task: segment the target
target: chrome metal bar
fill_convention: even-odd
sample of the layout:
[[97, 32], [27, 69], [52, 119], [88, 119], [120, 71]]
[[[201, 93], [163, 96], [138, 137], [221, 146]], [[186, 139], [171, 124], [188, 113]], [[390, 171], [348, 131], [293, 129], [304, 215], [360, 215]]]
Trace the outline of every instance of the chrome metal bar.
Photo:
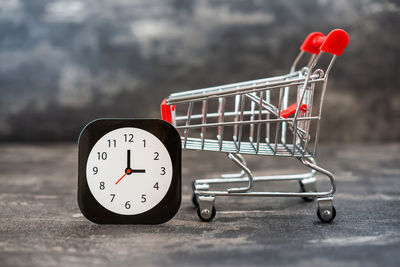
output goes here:
[[[242, 142], [239, 150], [236, 142], [232, 141], [225, 140], [224, 145], [221, 151], [220, 151], [219, 146], [218, 140], [212, 139], [205, 139], [204, 150], [209, 151], [214, 151], [218, 152], [233, 153], [247, 154], [256, 155], [255, 150], [253, 146], [250, 142]], [[293, 157], [291, 153], [292, 145], [286, 144], [278, 144], [278, 147], [276, 151], [273, 150], [269, 144], [261, 143], [260, 144], [258, 155], [264, 155], [269, 156], [273, 155], [278, 156], [289, 156]], [[190, 149], [197, 150], [201, 149], [201, 142], [200, 138], [196, 138], [188, 137], [187, 145], [185, 149]], [[298, 152], [294, 155], [297, 157], [306, 157], [313, 156], [310, 152], [305, 150], [301, 147], [298, 146], [296, 150]], [[181, 137], [183, 143], [184, 137]]]
[[243, 95], [240, 95], [241, 99], [240, 110], [240, 118], [239, 122], [235, 122], [234, 126], [239, 124], [239, 131], [237, 145], [238, 143], [238, 150], [240, 150], [241, 141], [242, 137], [243, 125], [245, 122], [243, 120], [243, 116], [245, 105], [245, 99]]
[[[195, 95], [186, 96], [177, 98], [173, 98], [171, 95], [167, 100], [168, 104], [175, 104], [182, 103], [190, 101], [200, 101], [208, 99], [231, 96], [243, 93], [251, 93], [258, 92], [264, 90], [276, 90], [283, 87], [288, 86], [292, 86], [304, 83], [304, 78], [297, 78], [299, 79], [289, 80], [269, 84], [253, 86], [244, 88], [236, 89], [238, 88], [221, 91], [211, 93], [207, 93]], [[312, 82], [323, 82], [323, 79], [316, 79]]]
[[187, 138], [188, 136], [190, 123], [191, 117], [192, 112], [193, 102], [190, 102], [188, 107], [187, 116], [188, 120], [187, 118], [184, 134], [184, 148], [186, 148]]
[[187, 96], [191, 95], [207, 93], [212, 92], [216, 92], [222, 90], [226, 90], [234, 88], [240, 88], [255, 84], [266, 84], [284, 80], [288, 79], [292, 79], [298, 76], [298, 74], [296, 73], [287, 73], [287, 74], [279, 76], [272, 77], [253, 80], [235, 83], [217, 86], [210, 87], [181, 92], [174, 93], [170, 95], [170, 98], [175, 98], [183, 96]]
[[[292, 123], [294, 119], [290, 118], [282, 118], [278, 119], [267, 119], [256, 121], [250, 122], [252, 121], [240, 121], [236, 122], [232, 121], [233, 122], [214, 123], [200, 124], [196, 124], [185, 126], [177, 126], [176, 129], [196, 128], [200, 128], [205, 126], [208, 127], [215, 127], [224, 125], [224, 126], [245, 125], [251, 124], [253, 123], [257, 124], [262, 123], [273, 123], [284, 122], [288, 122]], [[302, 118], [298, 118], [298, 121], [305, 120], [317, 120], [320, 118], [317, 116], [312, 116], [314, 117]], [[239, 136], [241, 136], [240, 131], [240, 126], [239, 129]]]
[[219, 126], [218, 127], [218, 133], [217, 138], [219, 141], [219, 147], [221, 151], [222, 149], [223, 141], [224, 123], [224, 118], [225, 102], [225, 98], [220, 98], [219, 101], [219, 110], [218, 112], [220, 115], [218, 119], [218, 123], [222, 124]]
[[194, 193], [200, 195], [207, 194], [205, 195], [222, 196], [237, 196], [258, 197], [316, 197], [331, 196], [330, 192], [306, 192], [302, 193], [290, 192], [246, 192], [240, 193], [224, 191], [209, 191], [195, 190]]
[[[223, 174], [220, 176], [224, 179], [233, 178], [240, 178], [244, 176], [246, 174], [244, 170], [242, 169], [240, 173], [230, 174]], [[237, 153], [236, 152], [236, 156], [244, 166], [247, 166], [247, 163], [245, 159], [241, 154]], [[228, 159], [229, 157], [229, 153], [227, 153]]]
[[[260, 139], [262, 124], [260, 123], [258, 124], [257, 125], [257, 138], [256, 149], [256, 153], [258, 153], [259, 149]], [[262, 120], [262, 112], [263, 104], [262, 106], [263, 100], [263, 96], [264, 92], [262, 90], [260, 93], [259, 111], [258, 116], [258, 120]]]
[[[255, 101], [252, 101], [251, 104], [251, 110], [250, 121], [253, 122], [255, 118]], [[250, 128], [249, 139], [250, 143], [253, 143], [254, 139], [254, 124], [252, 123], [250, 124]], [[256, 93], [252, 93], [251, 95], [255, 97], [256, 97]]]
[[[249, 98], [252, 102], [257, 103], [257, 104], [261, 102], [264, 108], [270, 112], [271, 113], [278, 117], [278, 109], [274, 106], [272, 104], [268, 103], [265, 101], [260, 101], [260, 98], [253, 94], [245, 94], [245, 96]], [[251, 111], [250, 113], [251, 115], [253, 111]]]
[[[280, 117], [281, 111], [281, 105], [283, 94], [282, 87], [279, 92], [279, 100], [277, 110], [278, 108], [278, 113], [277, 117], [280, 118], [281, 116]], [[280, 125], [278, 121], [276, 124], [275, 141], [275, 145], [274, 143], [275, 150], [274, 148], [275, 152], [277, 150], [278, 138]], [[295, 136], [295, 133], [294, 134]]]
[[[239, 108], [241, 95], [237, 95], [235, 96], [235, 100], [234, 115], [234, 121], [238, 121], [239, 117]], [[234, 131], [233, 138], [236, 142], [237, 141], [238, 133], [238, 125], [235, 125], [234, 127]], [[227, 113], [225, 113], [225, 116], [227, 116]]]
[[[290, 87], [286, 87], [285, 86], [284, 91], [282, 106], [282, 110], [285, 110], [288, 106], [288, 101], [289, 91]], [[281, 138], [281, 142], [284, 143], [286, 142], [286, 131], [287, 125], [284, 121], [282, 124]]]
[[[206, 125], [207, 121], [207, 100], [204, 100], [202, 103], [202, 124], [205, 125]], [[202, 148], [203, 150], [204, 146], [204, 142], [206, 130], [206, 127], [203, 126], [201, 129]]]
[[[286, 181], [301, 180], [309, 178], [314, 177], [314, 172], [310, 172], [301, 174], [284, 175], [262, 176], [254, 176], [253, 182], [257, 182], [282, 181]], [[217, 184], [234, 183], [238, 183], [247, 182], [248, 180], [247, 178], [241, 177], [230, 177], [224, 174], [224, 178], [216, 178], [202, 179], [196, 180], [196, 183], [203, 184]]]
[[[239, 109], [237, 113], [233, 112], [225, 112], [224, 115], [225, 118], [231, 117], [235, 117], [237, 115], [238, 118], [240, 114]], [[212, 113], [210, 113], [206, 114], [206, 117], [209, 118], [218, 118], [219, 116], [220, 115], [216, 112]], [[203, 115], [201, 114], [192, 114], [191, 118], [192, 120], [201, 119], [203, 118]], [[185, 121], [187, 120], [187, 116], [185, 115], [186, 116], [182, 116], [176, 117], [177, 122], [178, 121]], [[248, 111], [244, 111], [244, 115], [251, 115], [251, 111], [250, 110]], [[262, 115], [267, 114], [268, 112], [267, 110], [263, 110]], [[240, 104], [237, 106], [239, 106], [238, 109], [240, 106]], [[239, 94], [238, 96], [240, 96]], [[205, 99], [204, 101], [206, 101]], [[240, 102], [240, 100], [238, 101]]]
[[[279, 110], [271, 105], [267, 105], [265, 101], [263, 99], [262, 103], [263, 107], [268, 109], [268, 111], [272, 111], [271, 113], [277, 117], [283, 118], [281, 117], [280, 116], [280, 112], [273, 112], [271, 108], [272, 106], [275, 110]], [[261, 102], [259, 97], [249, 94], [244, 94], [254, 102], [258, 104], [260, 102]], [[295, 133], [300, 135], [300, 136], [305, 134], [305, 132], [301, 129], [297, 129], [298, 130], [294, 131]], [[293, 129], [292, 125], [293, 125], [292, 123], [288, 123], [291, 130]], [[281, 100], [282, 99], [281, 94], [280, 95], [279, 99]]]
[[240, 159], [237, 158], [235, 154], [229, 153], [228, 156], [233, 162], [243, 170], [245, 171], [248, 177], [248, 185], [244, 187], [233, 188], [229, 188], [227, 191], [231, 193], [235, 193], [246, 192], [250, 190], [254, 185], [253, 175], [249, 168], [242, 163]]
[[[267, 143], [271, 142], [270, 141], [270, 123], [266, 123], [266, 135]], [[266, 90], [266, 99], [265, 99], [267, 104], [270, 104], [271, 99], [270, 98], [270, 91], [268, 90]], [[267, 111], [266, 118], [268, 120], [270, 119], [270, 115], [269, 111]]]

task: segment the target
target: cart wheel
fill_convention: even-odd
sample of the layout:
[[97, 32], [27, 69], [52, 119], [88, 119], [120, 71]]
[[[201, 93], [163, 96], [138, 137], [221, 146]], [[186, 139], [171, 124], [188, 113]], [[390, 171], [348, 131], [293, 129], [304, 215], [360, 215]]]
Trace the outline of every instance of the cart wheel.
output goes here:
[[[314, 191], [306, 191], [306, 190], [303, 183], [300, 181], [299, 180], [300, 188], [300, 192], [316, 192]], [[312, 197], [302, 197], [302, 199], [306, 202], [310, 202], [314, 201], [314, 198]]]
[[332, 206], [332, 213], [331, 215], [329, 210], [327, 210], [321, 211], [318, 207], [317, 210], [317, 215], [320, 220], [325, 223], [329, 223], [329, 222], [333, 221], [336, 216], [336, 210], [334, 206]]
[[210, 217], [208, 214], [210, 211], [207, 209], [203, 211], [203, 214], [200, 210], [200, 207], [198, 207], [197, 210], [197, 214], [199, 218], [203, 221], [207, 222], [212, 220], [215, 216], [216, 215], [216, 211], [215, 207], [212, 208], [211, 215]]
[[198, 207], [199, 205], [198, 201], [197, 200], [196, 194], [193, 193], [192, 196], [192, 202], [195, 207]]

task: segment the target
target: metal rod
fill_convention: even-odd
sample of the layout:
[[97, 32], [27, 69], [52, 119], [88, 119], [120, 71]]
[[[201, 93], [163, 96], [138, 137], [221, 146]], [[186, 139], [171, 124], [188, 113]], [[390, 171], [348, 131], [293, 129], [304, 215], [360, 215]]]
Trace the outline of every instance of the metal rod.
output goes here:
[[[287, 80], [279, 82], [268, 84], [254, 86], [246, 87], [238, 89], [237, 88], [221, 91], [209, 93], [200, 94], [192, 95], [181, 97], [173, 98], [172, 95], [167, 99], [168, 104], [176, 104], [185, 102], [190, 101], [200, 101], [204, 100], [235, 95], [243, 93], [251, 93], [260, 91], [268, 89], [269, 90], [274, 90], [282, 88], [282, 86], [289, 86], [296, 85], [304, 83], [304, 78], [299, 78], [292, 80]], [[317, 79], [312, 82], [323, 82], [323, 79]]]
[[[207, 121], [207, 100], [204, 100], [202, 103], [202, 124], [205, 125], [206, 125]], [[205, 137], [206, 129], [205, 127], [202, 127], [201, 130], [202, 147], [203, 150], [204, 148], [204, 141]]]
[[[253, 122], [255, 118], [255, 101], [252, 101], [251, 104], [251, 110], [250, 121]], [[252, 123], [250, 124], [250, 128], [249, 139], [250, 143], [253, 143], [254, 139], [254, 124]], [[256, 93], [255, 93], [250, 94], [256, 98]]]
[[[260, 152], [259, 151], [260, 138], [262, 125], [260, 122], [258, 125], [257, 123], [257, 138], [256, 149], [256, 153]], [[263, 104], [262, 106], [263, 100], [263, 91], [261, 91], [260, 94], [259, 111], [258, 116], [258, 120], [262, 120], [262, 110]]]
[[186, 122], [186, 125], [184, 133], [184, 147], [186, 148], [187, 139], [189, 131], [190, 121], [192, 119], [190, 119], [192, 112], [192, 108], [193, 102], [190, 102], [188, 108], [187, 116], [188, 118]]
[[[236, 95], [235, 98], [234, 116], [234, 121], [238, 121], [239, 117], [239, 108], [241, 95]], [[238, 125], [235, 125], [234, 128], [234, 132], [233, 137], [234, 141], [237, 141], [238, 129]], [[225, 116], [227, 116], [227, 113], [225, 113]]]
[[[271, 142], [270, 141], [270, 123], [266, 123], [266, 135], [267, 143]], [[266, 100], [267, 104], [270, 104], [270, 92], [268, 89], [266, 92]], [[270, 115], [269, 111], [267, 111], [266, 118], [268, 120], [270, 119]]]
[[288, 79], [292, 79], [298, 76], [298, 73], [289, 73], [284, 75], [272, 77], [253, 80], [235, 83], [224, 85], [210, 87], [181, 92], [171, 94], [169, 98], [175, 98], [183, 96], [193, 95], [201, 93], [205, 93], [214, 92], [222, 90], [227, 90], [233, 88], [240, 88], [255, 84], [268, 84]]
[[[200, 128], [205, 126], [210, 127], [215, 127], [223, 125], [227, 126], [242, 125], [247, 125], [253, 123], [259, 124], [260, 123], [282, 122], [293, 122], [293, 118], [283, 119], [285, 118], [282, 118], [278, 119], [267, 119], [256, 121], [250, 122], [252, 121], [240, 121], [236, 122], [232, 121], [233, 122], [213, 123], [201, 124], [197, 124], [185, 126], [177, 126], [176, 129], [196, 128]], [[312, 116], [314, 117], [302, 118], [298, 118], [298, 120], [317, 120], [320, 118], [317, 116]], [[239, 126], [239, 137], [241, 137], [240, 128]]]
[[225, 98], [220, 98], [219, 101], [219, 111], [218, 111], [220, 115], [218, 119], [218, 123], [222, 124], [219, 126], [218, 127], [218, 131], [217, 138], [219, 141], [219, 146], [221, 151], [222, 149], [223, 141], [224, 123], [224, 118], [225, 102]]
[[[274, 150], [276, 154], [277, 149], [278, 139], [279, 130], [280, 126], [279, 122], [276, 123], [275, 141]], [[281, 104], [283, 95], [282, 88], [281, 88], [279, 92], [279, 100], [277, 110], [278, 108], [278, 113], [277, 117], [279, 118], [280, 117], [281, 109]]]
[[241, 141], [242, 137], [243, 124], [247, 124], [249, 122], [244, 122], [243, 119], [243, 115], [245, 104], [245, 99], [242, 94], [241, 96], [240, 94], [241, 99], [240, 110], [240, 120], [234, 124], [232, 125], [238, 125], [239, 123], [239, 127], [238, 142], [237, 140], [238, 146], [238, 150], [240, 150]]

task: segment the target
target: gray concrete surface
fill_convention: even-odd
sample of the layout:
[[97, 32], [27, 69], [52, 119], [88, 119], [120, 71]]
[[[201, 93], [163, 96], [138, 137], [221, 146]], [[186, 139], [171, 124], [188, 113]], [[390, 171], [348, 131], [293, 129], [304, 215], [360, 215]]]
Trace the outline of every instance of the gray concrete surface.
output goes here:
[[[184, 152], [183, 172], [184, 176], [183, 202], [177, 216], [167, 223], [155, 226], [131, 225], [96, 225], [86, 220], [79, 211], [76, 200], [77, 180], [77, 150], [75, 144], [1, 144], [0, 152], [0, 266], [144, 266], [167, 265], [205, 266], [222, 265], [236, 266], [253, 265], [288, 266], [399, 266], [400, 236], [400, 144], [373, 145], [365, 144], [341, 146], [329, 145], [320, 146], [319, 163], [337, 174], [338, 188], [335, 200], [338, 215], [333, 224], [320, 224], [315, 214], [316, 203], [305, 203], [298, 199], [279, 198], [229, 199], [218, 198], [216, 203], [217, 215], [212, 223], [199, 222], [190, 201], [191, 193], [190, 183], [193, 177], [212, 176], [220, 172], [234, 170], [234, 166], [223, 155], [210, 153]], [[262, 158], [250, 157], [249, 164], [258, 174], [295, 172], [304, 170], [295, 159]], [[274, 183], [261, 185], [261, 188], [293, 190], [298, 190], [297, 184], [289, 184], [282, 186]], [[322, 189], [327, 183], [321, 182], [317, 185]]]

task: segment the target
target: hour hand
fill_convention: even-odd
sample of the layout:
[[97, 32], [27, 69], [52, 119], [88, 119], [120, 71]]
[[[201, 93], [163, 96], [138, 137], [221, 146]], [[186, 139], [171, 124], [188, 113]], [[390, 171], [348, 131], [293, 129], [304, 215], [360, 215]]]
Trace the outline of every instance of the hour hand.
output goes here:
[[145, 169], [132, 169], [131, 172], [134, 173], [145, 173], [146, 172]]

